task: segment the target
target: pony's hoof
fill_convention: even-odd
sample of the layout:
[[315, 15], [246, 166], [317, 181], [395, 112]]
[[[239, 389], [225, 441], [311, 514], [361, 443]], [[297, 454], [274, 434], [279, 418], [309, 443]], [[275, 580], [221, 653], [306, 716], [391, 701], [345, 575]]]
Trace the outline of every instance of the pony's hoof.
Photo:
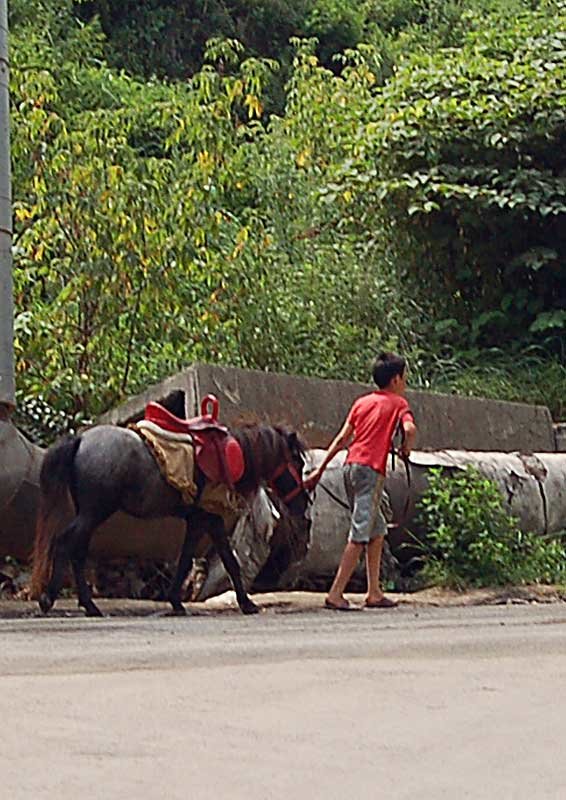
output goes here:
[[93, 603], [85, 606], [84, 607], [86, 617], [103, 617], [103, 615], [99, 608]]
[[42, 593], [39, 598], [38, 603], [41, 610], [43, 614], [47, 614], [53, 605], [53, 602], [47, 593]]
[[172, 616], [178, 616], [180, 617], [187, 616], [187, 612], [183, 605], [179, 604], [180, 605], [172, 605], [172, 613], [171, 611]]
[[249, 600], [241, 606], [241, 610], [243, 614], [247, 615], [251, 615], [256, 614], [260, 612], [260, 608], [254, 603], [250, 600]]

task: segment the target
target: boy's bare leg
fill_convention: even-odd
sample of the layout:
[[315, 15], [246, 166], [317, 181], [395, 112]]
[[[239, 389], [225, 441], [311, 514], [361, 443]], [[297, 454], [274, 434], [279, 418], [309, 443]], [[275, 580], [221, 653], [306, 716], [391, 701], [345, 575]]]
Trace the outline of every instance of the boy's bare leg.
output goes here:
[[366, 550], [366, 564], [367, 582], [368, 588], [366, 602], [370, 603], [379, 602], [384, 596], [380, 586], [380, 570], [383, 546], [384, 536], [377, 536], [368, 543]]
[[344, 606], [348, 604], [343, 595], [347, 585], [358, 562], [364, 545], [353, 542], [348, 542], [345, 548], [337, 571], [332, 585], [327, 596], [327, 600], [334, 605]]

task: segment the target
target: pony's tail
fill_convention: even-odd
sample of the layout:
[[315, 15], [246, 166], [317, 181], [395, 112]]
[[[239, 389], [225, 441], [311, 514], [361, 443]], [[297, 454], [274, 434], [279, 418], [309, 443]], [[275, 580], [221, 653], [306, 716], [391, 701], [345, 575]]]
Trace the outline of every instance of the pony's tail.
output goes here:
[[80, 437], [71, 436], [64, 439], [47, 450], [40, 472], [40, 498], [32, 560], [33, 564], [31, 583], [31, 597], [37, 600], [45, 590], [51, 577], [53, 564], [54, 544], [58, 534], [62, 532], [73, 504], [69, 488], [72, 476], [73, 461], [80, 443]]

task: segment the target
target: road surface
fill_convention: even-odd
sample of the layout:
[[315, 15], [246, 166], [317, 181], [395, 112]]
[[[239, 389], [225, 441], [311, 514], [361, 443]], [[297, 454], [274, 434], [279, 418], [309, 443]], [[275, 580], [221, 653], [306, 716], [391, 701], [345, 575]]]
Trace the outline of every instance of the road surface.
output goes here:
[[295, 614], [272, 608], [253, 618], [225, 611], [178, 619], [162, 615], [85, 619], [76, 615], [45, 618], [0, 619], [1, 722], [0, 775], [1, 797], [13, 800], [224, 800], [303, 800], [371, 800], [491, 798], [537, 800], [566, 798], [566, 603], [462, 608], [416, 608], [407, 605], [392, 611], [331, 612], [309, 610]]

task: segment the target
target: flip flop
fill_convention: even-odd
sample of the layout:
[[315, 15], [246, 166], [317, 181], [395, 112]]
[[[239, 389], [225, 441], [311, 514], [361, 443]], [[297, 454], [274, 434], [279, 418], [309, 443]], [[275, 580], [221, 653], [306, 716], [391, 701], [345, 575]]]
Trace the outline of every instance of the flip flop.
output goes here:
[[382, 599], [376, 602], [370, 602], [366, 601], [364, 604], [364, 607], [370, 609], [394, 608], [399, 606], [398, 601], [392, 600], [384, 596]]
[[347, 603], [343, 606], [336, 604], [326, 598], [324, 602], [324, 605], [326, 609], [338, 611], [355, 611], [354, 607]]

